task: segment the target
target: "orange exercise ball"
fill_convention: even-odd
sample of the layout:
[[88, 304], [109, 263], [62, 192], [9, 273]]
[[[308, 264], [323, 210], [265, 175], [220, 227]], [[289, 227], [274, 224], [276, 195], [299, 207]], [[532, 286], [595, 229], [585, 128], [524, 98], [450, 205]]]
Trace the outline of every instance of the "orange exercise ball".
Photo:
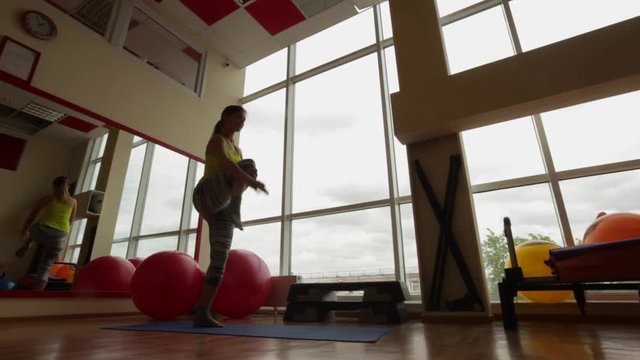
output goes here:
[[57, 273], [64, 265], [65, 264], [55, 263], [54, 264], [53, 263], [49, 269], [48, 274], [48, 275], [53, 277], [57, 277]]
[[607, 214], [601, 213], [593, 223], [589, 226], [585, 232], [583, 239], [584, 244], [589, 244], [610, 242], [635, 238], [640, 238], [640, 214], [624, 212]]
[[56, 272], [55, 276], [60, 278], [64, 278], [67, 283], [72, 283], [75, 275], [75, 268], [74, 266], [66, 264], [59, 268], [60, 269]]
[[[553, 242], [530, 240], [519, 245], [515, 248], [519, 266], [522, 270], [524, 277], [540, 277], [553, 276], [551, 269], [543, 262], [549, 259], [549, 250], [561, 247]], [[552, 291], [521, 291], [518, 293], [533, 302], [548, 303], [558, 303], [569, 299], [572, 295], [572, 291], [560, 290]], [[511, 262], [509, 258], [505, 263], [506, 268], [511, 267]]]

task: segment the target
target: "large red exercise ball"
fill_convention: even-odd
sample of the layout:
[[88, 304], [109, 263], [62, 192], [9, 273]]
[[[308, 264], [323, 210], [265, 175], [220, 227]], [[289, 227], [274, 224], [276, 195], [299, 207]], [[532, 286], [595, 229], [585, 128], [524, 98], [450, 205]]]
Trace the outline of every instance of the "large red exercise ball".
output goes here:
[[270, 272], [265, 262], [256, 254], [248, 250], [234, 249], [229, 252], [224, 274], [216, 296], [212, 305], [212, 310], [216, 313], [233, 318], [240, 318], [245, 317], [253, 313], [261, 307], [269, 294], [271, 283], [271, 277]]
[[170, 320], [184, 314], [194, 306], [198, 299], [201, 291], [204, 274], [195, 260], [186, 253], [177, 251], [162, 251], [149, 256], [139, 265], [134, 274], [131, 285], [131, 297], [136, 307], [146, 315], [157, 320]]
[[[516, 256], [518, 260], [518, 264], [522, 270], [524, 277], [548, 277], [553, 276], [551, 268], [547, 266], [544, 261], [550, 259], [549, 250], [561, 247], [554, 243], [546, 241], [539, 241], [533, 240], [522, 243], [516, 246]], [[558, 303], [569, 299], [572, 295], [572, 291], [560, 290], [552, 291], [521, 291], [518, 293], [533, 302], [548, 303]], [[505, 264], [507, 268], [511, 267], [511, 262], [508, 258]]]
[[135, 257], [133, 258], [129, 258], [128, 261], [130, 262], [137, 268], [144, 260], [143, 258]]
[[585, 232], [583, 239], [584, 244], [589, 244], [610, 242], [635, 238], [640, 238], [640, 214], [621, 212], [601, 215], [594, 221], [590, 225]]
[[112, 256], [104, 256], [94, 259], [78, 270], [73, 283], [73, 290], [93, 292], [111, 291], [129, 292], [132, 278], [135, 268], [131, 263], [122, 257]]

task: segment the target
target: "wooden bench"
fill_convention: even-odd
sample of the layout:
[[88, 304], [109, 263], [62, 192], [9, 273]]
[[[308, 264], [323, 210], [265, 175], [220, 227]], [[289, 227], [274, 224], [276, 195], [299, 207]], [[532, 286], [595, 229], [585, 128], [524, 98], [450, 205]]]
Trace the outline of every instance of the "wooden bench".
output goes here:
[[[288, 302], [284, 317], [284, 322], [320, 322], [332, 319], [335, 311], [359, 311], [359, 321], [369, 323], [399, 323], [407, 320], [407, 313], [405, 301], [408, 297], [408, 292], [405, 284], [397, 281], [379, 281], [377, 282], [350, 282], [328, 283], [300, 283], [292, 284], [287, 298]], [[338, 300], [336, 291], [359, 291], [364, 290], [362, 298], [358, 300]]]

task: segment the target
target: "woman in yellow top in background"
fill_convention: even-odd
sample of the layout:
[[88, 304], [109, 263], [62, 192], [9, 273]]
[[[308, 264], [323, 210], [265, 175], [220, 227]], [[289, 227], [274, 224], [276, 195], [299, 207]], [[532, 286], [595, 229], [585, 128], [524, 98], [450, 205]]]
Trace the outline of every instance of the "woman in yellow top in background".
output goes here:
[[[58, 258], [65, 246], [67, 236], [74, 218], [77, 204], [75, 199], [69, 193], [69, 184], [67, 178], [61, 175], [52, 181], [53, 194], [45, 197], [37, 202], [25, 221], [22, 231], [22, 235], [26, 242], [15, 254], [19, 257], [23, 257], [33, 240], [42, 246], [42, 253], [37, 266], [34, 280], [29, 287], [34, 290], [43, 290], [47, 283], [49, 269]], [[36, 224], [31, 225], [38, 214], [42, 215]]]
[[230, 105], [224, 109], [206, 148], [204, 175], [195, 188], [193, 194], [193, 204], [196, 209], [209, 225], [210, 263], [205, 275], [203, 287], [200, 298], [196, 306], [196, 313], [193, 326], [200, 327], [219, 327], [223, 326], [211, 315], [210, 308], [222, 278], [233, 236], [234, 226], [242, 230], [240, 215], [240, 206], [242, 194], [248, 186], [267, 193], [265, 185], [257, 179], [257, 172], [254, 161], [250, 159], [243, 159], [241, 150], [235, 143], [233, 136], [243, 128], [246, 117], [246, 109], [236, 105]]

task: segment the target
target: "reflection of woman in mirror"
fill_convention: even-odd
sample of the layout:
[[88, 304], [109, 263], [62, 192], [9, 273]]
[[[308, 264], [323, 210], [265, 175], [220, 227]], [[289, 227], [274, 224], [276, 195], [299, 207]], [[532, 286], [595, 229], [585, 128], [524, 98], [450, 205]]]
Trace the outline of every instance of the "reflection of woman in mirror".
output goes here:
[[234, 134], [243, 128], [247, 112], [240, 106], [232, 105], [226, 107], [215, 127], [206, 149], [204, 174], [195, 188], [193, 194], [193, 202], [196, 209], [209, 225], [209, 237], [211, 252], [210, 257], [211, 261], [206, 273], [201, 296], [196, 306], [196, 315], [194, 321], [194, 327], [218, 327], [223, 326], [211, 314], [210, 310], [212, 302], [222, 277], [233, 235], [234, 226], [242, 230], [240, 215], [240, 206], [242, 194], [248, 186], [267, 193], [264, 183], [257, 180], [257, 172], [254, 161], [250, 159], [243, 160], [241, 151], [235, 143]]
[[[77, 204], [75, 199], [70, 196], [68, 179], [62, 175], [53, 180], [53, 191], [52, 195], [44, 197], [36, 203], [26, 219], [22, 229], [22, 236], [25, 241], [24, 245], [16, 252], [16, 256], [23, 257], [33, 241], [41, 245], [42, 251], [39, 259], [35, 259], [37, 266], [34, 278], [30, 281], [26, 281], [21, 287], [25, 286], [34, 290], [43, 290], [47, 282], [49, 269], [58, 258], [65, 245], [66, 238], [74, 218]], [[33, 221], [40, 214], [40, 221], [32, 225]]]

